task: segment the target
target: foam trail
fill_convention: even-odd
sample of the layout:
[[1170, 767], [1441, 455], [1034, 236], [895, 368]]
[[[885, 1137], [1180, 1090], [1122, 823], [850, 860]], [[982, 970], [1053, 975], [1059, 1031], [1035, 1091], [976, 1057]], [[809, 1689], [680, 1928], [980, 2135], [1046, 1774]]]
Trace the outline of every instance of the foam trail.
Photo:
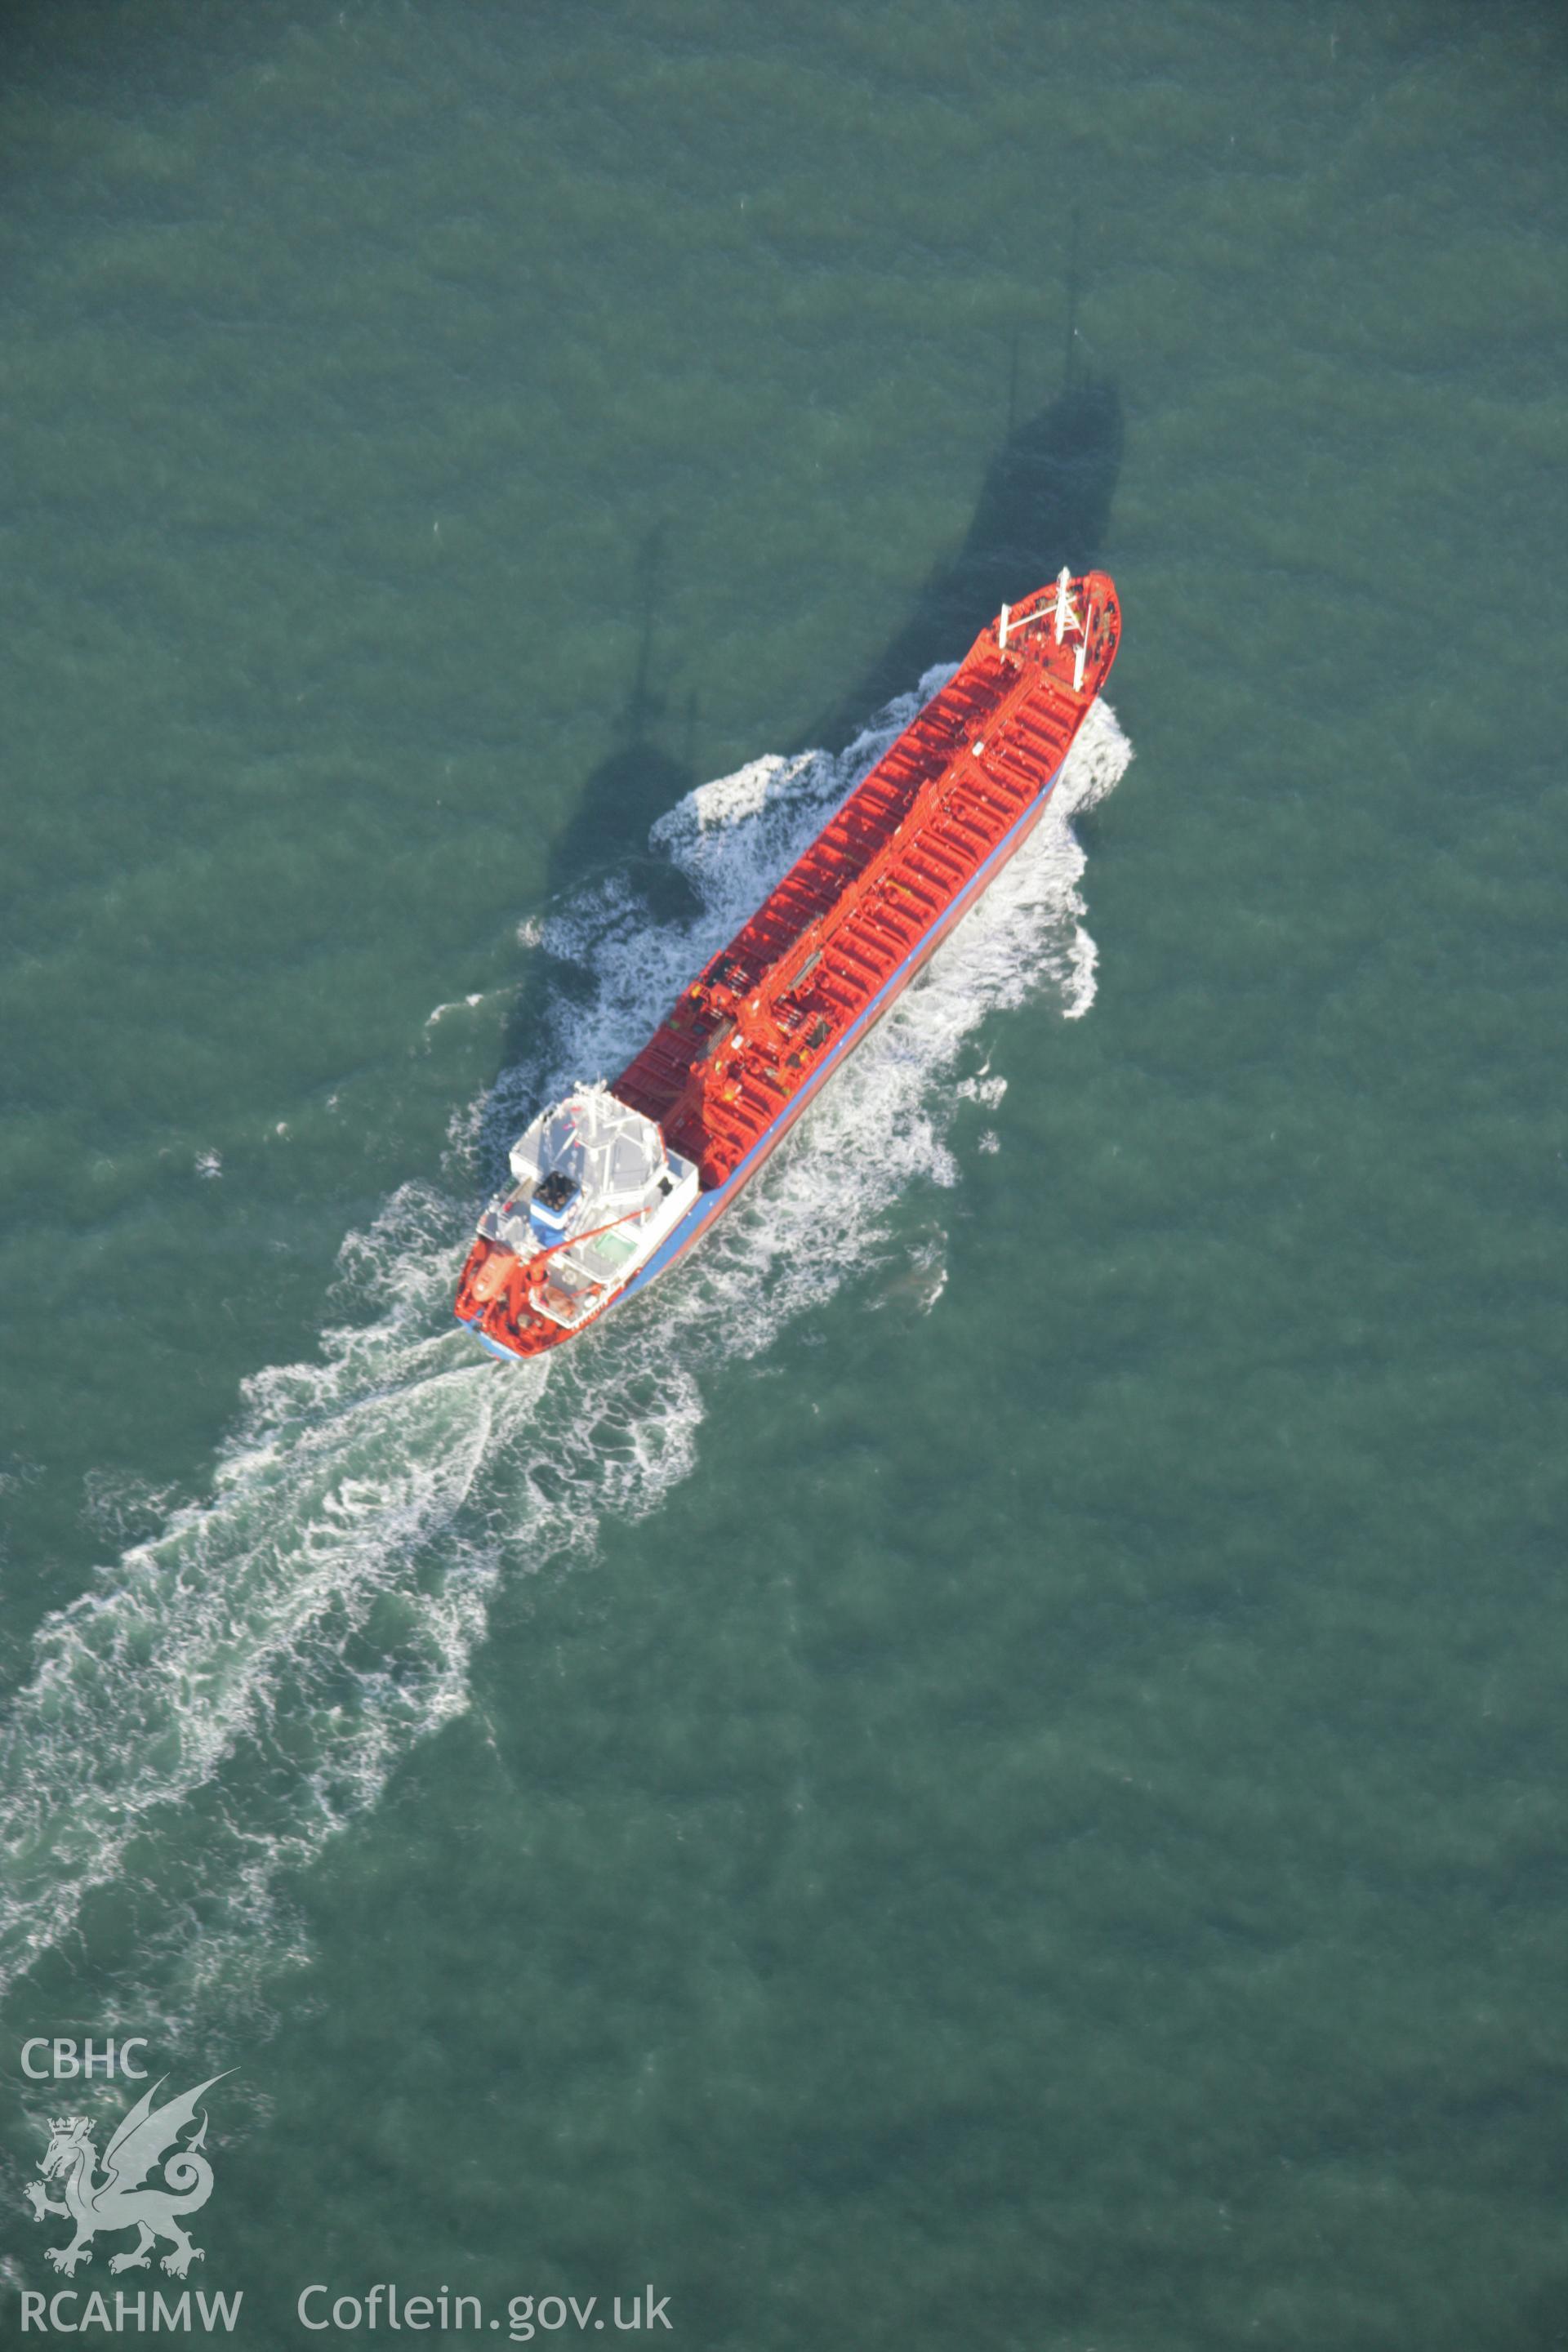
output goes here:
[[827, 1298], [878, 1245], [884, 1214], [916, 1178], [957, 1181], [945, 1130], [962, 1098], [1000, 1102], [1003, 1081], [962, 1080], [959, 1058], [988, 1014], [1054, 987], [1070, 1018], [1093, 1002], [1095, 950], [1082, 925], [1084, 858], [1068, 820], [1114, 786], [1131, 751], [1104, 704], [1091, 710], [1043, 824], [687, 1269], [562, 1354], [529, 1367], [493, 1367], [447, 1320], [476, 1175], [489, 1172], [542, 1095], [622, 1065], [700, 963], [724, 942], [949, 670], [933, 672], [843, 754], [763, 760], [690, 793], [654, 827], [653, 843], [686, 872], [700, 902], [695, 917], [657, 925], [626, 883], [596, 886], [552, 910], [531, 943], [593, 971], [591, 996], [558, 995], [536, 1055], [455, 1122], [451, 1192], [405, 1186], [342, 1252], [341, 1322], [322, 1333], [321, 1360], [257, 1374], [206, 1501], [173, 1511], [71, 1607], [47, 1619], [0, 1747], [0, 1990], [76, 1931], [114, 1959], [119, 2001], [146, 2027], [158, 2009], [222, 1993], [231, 2010], [295, 1942], [277, 1885], [375, 1797], [411, 1746], [467, 1704], [467, 1670], [497, 1575], [591, 1547], [602, 1519], [649, 1511], [694, 1463], [705, 1381], [726, 1360], [763, 1349], [785, 1320]]

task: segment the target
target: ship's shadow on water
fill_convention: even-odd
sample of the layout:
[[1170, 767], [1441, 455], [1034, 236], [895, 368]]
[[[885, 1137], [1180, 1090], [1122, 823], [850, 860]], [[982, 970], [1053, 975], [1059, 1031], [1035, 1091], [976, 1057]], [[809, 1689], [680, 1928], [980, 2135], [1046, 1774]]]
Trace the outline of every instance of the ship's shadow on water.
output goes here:
[[1064, 388], [1049, 404], [1010, 430], [987, 469], [971, 524], [957, 552], [935, 566], [915, 598], [909, 617], [858, 681], [817, 720], [810, 740], [836, 749], [894, 695], [906, 691], [931, 665], [961, 659], [987, 618], [1054, 576], [1064, 562], [1076, 573], [1094, 565], [1104, 551], [1122, 456], [1124, 434], [1121, 400], [1113, 380], [1069, 371]]
[[[692, 692], [676, 713], [655, 686], [655, 627], [666, 572], [666, 530], [659, 523], [642, 541], [634, 573], [639, 614], [638, 654], [626, 698], [616, 719], [614, 746], [585, 781], [575, 813], [553, 843], [547, 881], [546, 906], [557, 904], [564, 894], [580, 890], [598, 874], [627, 878], [645, 898], [655, 919], [668, 920], [696, 912], [697, 897], [684, 876], [647, 849], [652, 824], [699, 782], [692, 751], [698, 704]], [[504, 1036], [504, 1068], [532, 1066], [549, 1034], [551, 1007], [563, 994], [569, 998], [592, 992], [593, 975], [558, 959], [539, 954], [510, 1012]], [[489, 1138], [498, 1157], [512, 1139]]]
[[[987, 467], [970, 527], [956, 552], [935, 565], [884, 651], [815, 723], [807, 743], [837, 751], [894, 696], [908, 692], [931, 666], [962, 658], [986, 617], [1053, 576], [1064, 562], [1077, 573], [1103, 554], [1123, 450], [1123, 412], [1116, 384], [1109, 376], [1084, 373], [1076, 365], [1076, 325], [1069, 304], [1067, 363], [1062, 389], [1049, 403], [1009, 429]], [[587, 778], [576, 811], [552, 849], [546, 904], [555, 904], [601, 873], [628, 879], [658, 921], [695, 913], [697, 898], [684, 875], [647, 849], [649, 827], [700, 782], [693, 749], [698, 704], [692, 692], [673, 710], [656, 687], [655, 629], [666, 572], [666, 534], [661, 524], [644, 536], [636, 570], [640, 624], [637, 657], [611, 750]], [[552, 1004], [592, 992], [593, 974], [539, 953], [507, 1019], [504, 1068], [530, 1070], [547, 1048]], [[484, 1182], [497, 1181], [510, 1137], [487, 1121]]]

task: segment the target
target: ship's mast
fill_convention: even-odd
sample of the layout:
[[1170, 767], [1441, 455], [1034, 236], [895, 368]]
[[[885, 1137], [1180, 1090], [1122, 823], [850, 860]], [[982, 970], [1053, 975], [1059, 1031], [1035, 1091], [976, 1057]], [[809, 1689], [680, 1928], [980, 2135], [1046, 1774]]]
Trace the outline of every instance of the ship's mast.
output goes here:
[[1020, 634], [1030, 625], [1049, 616], [1053, 622], [1055, 644], [1060, 647], [1070, 630], [1079, 640], [1075, 663], [1075, 688], [1080, 689], [1089, 633], [1088, 622], [1076, 609], [1071, 595], [1071, 573], [1065, 564], [1056, 582], [1054, 597], [1020, 619], [1015, 618], [1015, 608], [1005, 604], [1001, 607], [997, 634], [998, 651], [1005, 652], [1010, 634]]

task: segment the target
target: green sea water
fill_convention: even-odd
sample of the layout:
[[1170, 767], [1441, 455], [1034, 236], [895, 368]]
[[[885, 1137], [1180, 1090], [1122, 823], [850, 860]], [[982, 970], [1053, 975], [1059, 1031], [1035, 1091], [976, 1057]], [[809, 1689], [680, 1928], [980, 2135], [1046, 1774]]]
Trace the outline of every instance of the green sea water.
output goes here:
[[[4, 797], [0, 1651], [0, 2326], [16, 2343], [37, 2294], [243, 2293], [232, 2341], [258, 2350], [391, 2336], [301, 2324], [372, 2288], [479, 2297], [483, 2316], [431, 2342], [579, 2341], [647, 2288], [692, 2352], [998, 2347], [1016, 2352], [1537, 2352], [1568, 2342], [1568, 1757], [1564, 1726], [1564, 520], [1568, 417], [1568, 26], [1552, 5], [1106, 0], [1100, 5], [287, 5], [19, 0], [1, 18]], [[619, 1066], [684, 976], [811, 831], [933, 668], [1067, 557], [1115, 573], [1126, 626], [1089, 775], [697, 1259], [540, 1374], [479, 1360], [448, 1307], [476, 1203], [543, 1090]], [[117, 2036], [205, 2105], [214, 2183], [190, 2275], [49, 2267], [68, 2225], [27, 2209], [53, 2115], [89, 2114], [100, 2152], [138, 2084], [38, 2077], [38, 2043]]]

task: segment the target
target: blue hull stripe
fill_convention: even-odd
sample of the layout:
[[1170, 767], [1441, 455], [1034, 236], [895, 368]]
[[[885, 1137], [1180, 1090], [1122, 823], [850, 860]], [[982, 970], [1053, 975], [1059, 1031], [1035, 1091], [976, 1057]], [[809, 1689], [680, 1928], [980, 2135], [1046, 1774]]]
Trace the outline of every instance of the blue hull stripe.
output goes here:
[[965, 887], [891, 975], [843, 1036], [832, 1054], [779, 1114], [721, 1187], [700, 1198], [656, 1253], [616, 1297], [626, 1298], [676, 1264], [756, 1172], [832, 1073], [890, 1005], [1038, 821], [1061, 772], [1059, 768], [993, 850]]

